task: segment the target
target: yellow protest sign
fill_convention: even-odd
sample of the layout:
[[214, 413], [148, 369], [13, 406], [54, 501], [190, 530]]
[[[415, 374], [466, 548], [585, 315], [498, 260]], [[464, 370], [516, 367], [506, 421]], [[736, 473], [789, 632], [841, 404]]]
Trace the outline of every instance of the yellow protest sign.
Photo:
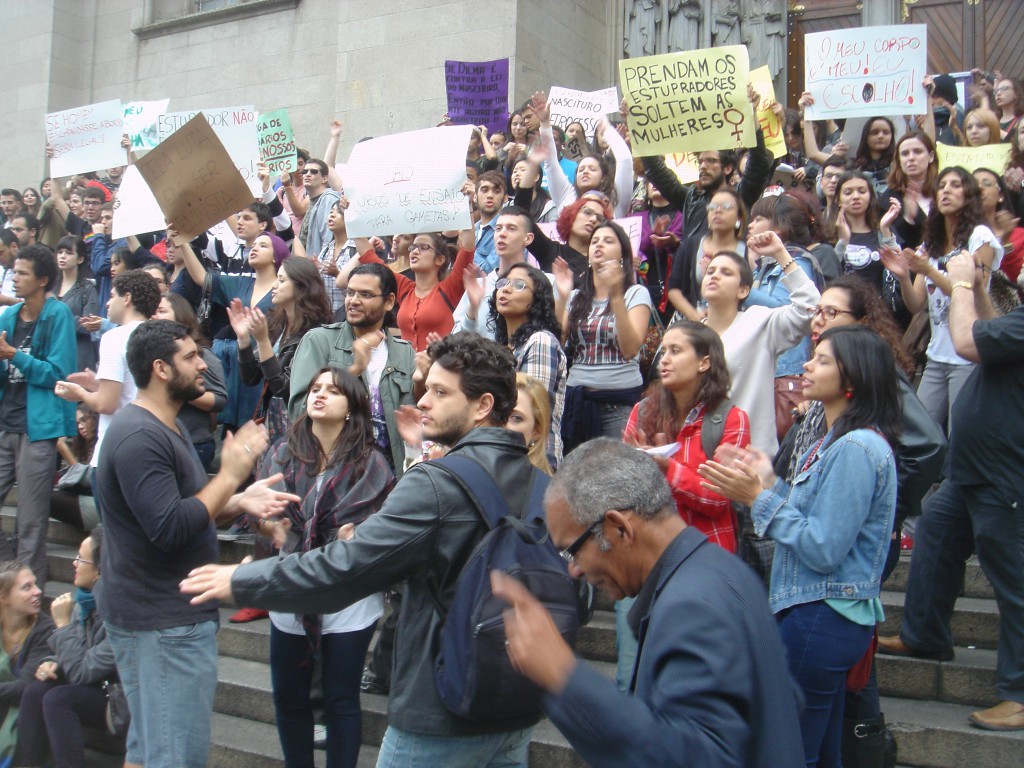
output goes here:
[[628, 121], [634, 156], [648, 156], [672, 153], [752, 147], [756, 142], [756, 125], [754, 113], [746, 95], [749, 70], [748, 54], [745, 46], [726, 46], [692, 51], [621, 60], [619, 64], [620, 84], [629, 105]]
[[757, 117], [764, 134], [766, 148], [777, 158], [781, 157], [788, 152], [785, 142], [782, 122], [769, 107], [776, 101], [773, 84], [767, 65], [751, 70], [749, 76], [749, 81], [754, 90], [759, 94], [760, 99], [756, 112]]
[[992, 144], [978, 147], [959, 147], [947, 145], [940, 142], [936, 144], [938, 164], [940, 171], [948, 167], [962, 167], [971, 172], [980, 168], [986, 168], [1002, 174], [1009, 164], [1011, 145], [1007, 143]]

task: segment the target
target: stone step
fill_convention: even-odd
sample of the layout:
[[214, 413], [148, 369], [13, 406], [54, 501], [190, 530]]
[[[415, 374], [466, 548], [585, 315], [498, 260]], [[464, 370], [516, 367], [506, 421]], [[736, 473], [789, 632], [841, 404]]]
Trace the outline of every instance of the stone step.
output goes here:
[[946, 703], [882, 697], [881, 708], [898, 744], [900, 764], [938, 768], [1006, 768], [1024, 765], [1024, 732], [995, 732], [970, 727], [967, 716], [978, 708]]
[[988, 649], [973, 649], [958, 647], [955, 651], [955, 658], [947, 663], [878, 654], [876, 658], [876, 668], [880, 690], [884, 696], [945, 702], [983, 708], [991, 706], [998, 702], [995, 687], [996, 652]]
[[[211, 743], [207, 768], [283, 768], [284, 763], [276, 728], [272, 725], [245, 718], [214, 712], [211, 724]], [[379, 750], [374, 746], [363, 744], [360, 751], [357, 768], [374, 768]], [[326, 765], [326, 753], [318, 749], [314, 754], [315, 765], [321, 768]]]
[[[85, 537], [85, 531], [72, 525], [55, 520], [51, 518], [48, 525], [47, 536], [47, 543], [74, 547], [75, 551]], [[9, 535], [13, 534], [16, 528], [16, 508], [10, 498], [15, 492], [8, 496], [8, 505], [0, 508], [0, 530]]]
[[[994, 600], [963, 597], [957, 601], [951, 624], [955, 646], [995, 649], [998, 643], [999, 621], [998, 609]], [[879, 628], [879, 635], [898, 635], [902, 622], [904, 593], [887, 591], [882, 591], [881, 598], [885, 609], [886, 620]]]
[[[990, 584], [984, 574], [976, 557], [971, 557], [966, 564], [963, 592], [961, 596], [985, 599], [994, 599], [994, 593]], [[905, 592], [912, 552], [903, 552], [899, 562], [888, 580], [884, 584], [885, 589], [894, 592]]]

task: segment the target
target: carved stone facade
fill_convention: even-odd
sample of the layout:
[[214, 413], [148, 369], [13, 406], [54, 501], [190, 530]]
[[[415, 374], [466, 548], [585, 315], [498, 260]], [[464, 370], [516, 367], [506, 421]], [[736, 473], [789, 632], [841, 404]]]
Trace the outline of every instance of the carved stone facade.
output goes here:
[[782, 74], [786, 66], [787, 0], [625, 0], [623, 11], [623, 57], [634, 57], [717, 46], [745, 44], [749, 51], [751, 68], [767, 65], [774, 80]]

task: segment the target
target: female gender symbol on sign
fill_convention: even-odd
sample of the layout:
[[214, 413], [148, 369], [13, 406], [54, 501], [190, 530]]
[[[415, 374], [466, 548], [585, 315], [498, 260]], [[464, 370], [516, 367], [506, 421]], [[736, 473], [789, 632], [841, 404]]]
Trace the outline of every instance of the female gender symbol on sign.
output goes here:
[[744, 116], [742, 111], [734, 107], [724, 110], [723, 117], [726, 122], [733, 126], [732, 135], [736, 138], [737, 146], [740, 146], [742, 142], [741, 132], [741, 126], [744, 121]]

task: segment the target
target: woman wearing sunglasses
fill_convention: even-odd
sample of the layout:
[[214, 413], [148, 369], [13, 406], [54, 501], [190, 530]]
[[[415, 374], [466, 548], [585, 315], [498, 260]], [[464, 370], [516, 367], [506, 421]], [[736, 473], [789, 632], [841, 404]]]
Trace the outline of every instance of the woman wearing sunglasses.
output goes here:
[[964, 250], [970, 252], [983, 277], [974, 284], [975, 295], [988, 303], [987, 294], [991, 270], [999, 268], [1004, 250], [999, 240], [986, 224], [978, 183], [970, 173], [958, 166], [944, 169], [938, 176], [934, 204], [926, 220], [923, 243], [917, 251], [904, 250], [901, 254], [890, 250], [885, 253], [886, 266], [899, 278], [905, 303], [912, 313], [928, 308], [932, 336], [926, 351], [927, 360], [918, 391], [919, 396], [932, 417], [949, 431], [952, 405], [974, 365], [956, 353], [949, 330], [948, 316], [952, 292], [959, 287], [972, 290], [966, 283], [952, 284], [945, 272], [946, 265], [953, 256]]

